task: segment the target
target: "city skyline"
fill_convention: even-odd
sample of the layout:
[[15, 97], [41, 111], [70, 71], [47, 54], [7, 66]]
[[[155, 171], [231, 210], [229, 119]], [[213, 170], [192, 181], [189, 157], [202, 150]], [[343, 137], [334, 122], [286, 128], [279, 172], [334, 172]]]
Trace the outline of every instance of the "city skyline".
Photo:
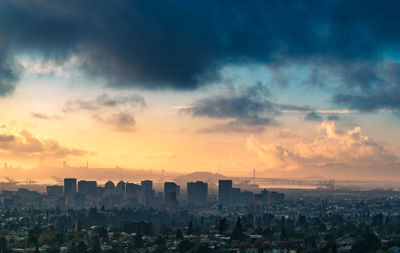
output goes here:
[[[395, 2], [378, 3], [357, 1], [284, 2], [256, 1], [250, 3], [205, 1], [193, 3], [175, 1], [153, 4], [142, 1], [122, 1], [114, 6], [101, 0], [88, 16], [86, 10], [92, 8], [89, 3], [70, 3], [63, 1], [35, 1], [28, 3], [18, 1], [0, 1], [0, 163], [9, 166], [0, 170], [0, 175], [20, 179], [48, 179], [69, 172], [75, 177], [86, 177], [96, 171], [105, 175], [121, 167], [125, 170], [166, 171], [182, 174], [193, 172], [209, 172], [232, 176], [251, 177], [254, 167], [259, 177], [292, 178], [311, 178], [388, 181], [400, 180], [400, 56], [398, 26], [400, 5]], [[64, 160], [71, 166], [63, 169]]]
[[199, 1], [171, 0], [156, 1], [142, 0], [0, 0], [0, 253], [221, 253], [225, 252], [292, 253], [400, 253], [400, 1], [354, 0], [203, 0]]

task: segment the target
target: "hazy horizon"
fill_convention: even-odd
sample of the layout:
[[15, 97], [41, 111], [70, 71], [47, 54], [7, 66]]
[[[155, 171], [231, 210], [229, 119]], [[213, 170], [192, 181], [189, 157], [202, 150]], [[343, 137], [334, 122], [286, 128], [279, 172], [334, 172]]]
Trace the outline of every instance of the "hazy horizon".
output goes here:
[[[252, 177], [252, 170], [256, 167], [258, 177], [285, 178], [321, 177], [325, 179], [391, 181], [400, 180], [400, 54], [397, 10], [400, 6], [393, 2], [380, 3], [377, 14], [373, 3], [336, 1], [274, 3], [269, 1], [234, 2], [203, 1], [194, 3], [170, 1], [155, 4], [144, 1], [122, 1], [112, 6], [106, 1], [100, 1], [95, 8], [87, 2], [49, 1], [17, 1], [0, 1], [0, 167], [6, 163], [15, 169], [0, 169], [0, 177], [40, 179], [69, 176], [83, 178], [95, 174], [108, 176], [115, 167], [185, 174], [189, 172], [206, 171], [233, 176]], [[63, 161], [79, 169], [70, 171], [61, 169]]]

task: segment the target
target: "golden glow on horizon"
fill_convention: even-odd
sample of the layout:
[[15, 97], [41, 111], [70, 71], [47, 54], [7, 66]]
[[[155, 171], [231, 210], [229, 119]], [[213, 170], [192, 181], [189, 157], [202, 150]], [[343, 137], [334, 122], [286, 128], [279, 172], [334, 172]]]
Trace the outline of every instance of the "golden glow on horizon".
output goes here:
[[[0, 131], [0, 162], [6, 162], [10, 165], [39, 169], [51, 166], [60, 167], [63, 161], [67, 161], [71, 166], [84, 166], [88, 160], [91, 168], [113, 168], [117, 166], [126, 168], [158, 171], [162, 169], [184, 173], [198, 171], [210, 171], [229, 175], [244, 176], [251, 175], [252, 168], [257, 168], [257, 174], [265, 176], [279, 176], [302, 177], [313, 175], [329, 177], [346, 177], [346, 171], [353, 170], [355, 175], [361, 171], [360, 165], [368, 167], [368, 175], [373, 177], [379, 174], [377, 167], [392, 164], [394, 169], [398, 168], [398, 145], [386, 141], [382, 142], [373, 138], [375, 132], [365, 127], [358, 128], [345, 122], [307, 122], [303, 120], [305, 111], [288, 111], [280, 117], [280, 125], [270, 127], [264, 132], [199, 133], [199, 129], [222, 122], [204, 117], [196, 118], [176, 111], [194, 107], [189, 105], [192, 98], [187, 95], [177, 94], [174, 100], [161, 100], [159, 94], [152, 95], [158, 98], [153, 100], [151, 95], [146, 94], [147, 107], [142, 110], [137, 110], [133, 112], [135, 122], [134, 131], [118, 131], [96, 120], [90, 111], [82, 110], [70, 113], [62, 112], [66, 102], [80, 97], [85, 101], [91, 101], [99, 94], [105, 94], [102, 90], [94, 92], [80, 88], [72, 89], [67, 85], [60, 85], [51, 86], [51, 82], [47, 83], [44, 91], [37, 89], [38, 81], [32, 81], [24, 87], [20, 87], [15, 96], [0, 100], [0, 116], [2, 121]], [[360, 112], [353, 110], [317, 110], [313, 112], [324, 114], [349, 114], [356, 115]], [[13, 143], [6, 143], [8, 136], [14, 136]], [[103, 113], [102, 108], [95, 113]], [[123, 93], [112, 91], [117, 95]], [[124, 112], [132, 110], [123, 108]], [[114, 112], [105, 111], [109, 114]]]

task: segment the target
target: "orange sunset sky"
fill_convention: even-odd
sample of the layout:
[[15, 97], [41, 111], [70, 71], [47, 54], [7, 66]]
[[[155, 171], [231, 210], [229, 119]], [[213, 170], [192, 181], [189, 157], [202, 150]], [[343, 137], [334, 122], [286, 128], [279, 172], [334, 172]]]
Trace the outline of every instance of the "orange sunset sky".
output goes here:
[[[338, 4], [324, 9], [306, 4], [302, 8], [286, 4], [269, 6], [267, 2], [253, 2], [243, 6], [239, 1], [225, 7], [221, 1], [176, 5], [161, 2], [162, 8], [154, 8], [144, 3], [122, 1], [110, 10], [102, 0], [89, 16], [84, 13], [86, 7], [76, 3], [36, 1], [25, 5], [22, 1], [0, 2], [0, 162], [23, 170], [6, 170], [10, 177], [52, 177], [51, 168], [61, 167], [64, 160], [72, 167], [86, 166], [87, 161], [90, 168], [113, 168], [117, 166], [128, 169], [161, 170], [183, 173], [206, 171], [238, 176], [251, 176], [254, 167], [258, 176], [302, 178], [313, 176], [340, 179], [395, 180], [400, 178], [400, 105], [400, 61], [398, 48], [400, 37], [390, 21], [370, 19], [367, 11], [349, 15], [347, 27], [333, 14], [343, 6]], [[285, 19], [289, 13], [295, 13], [292, 23]], [[386, 19], [398, 19], [389, 15]]]

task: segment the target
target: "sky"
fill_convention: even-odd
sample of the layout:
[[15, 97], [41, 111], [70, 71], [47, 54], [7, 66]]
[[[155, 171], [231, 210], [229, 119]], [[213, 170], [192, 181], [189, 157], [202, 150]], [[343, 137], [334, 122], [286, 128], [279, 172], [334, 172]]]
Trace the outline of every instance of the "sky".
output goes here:
[[182, 173], [205, 171], [235, 176], [251, 176], [254, 167], [259, 177], [284, 177], [297, 178], [318, 177], [339, 179], [400, 180], [400, 15], [400, 1], [321, 0], [315, 1], [183, 1], [173, 0], [154, 3], [149, 1], [88, 1], [0, 0], [0, 162], [21, 170], [2, 169], [16, 177], [23, 177], [24, 169], [33, 175], [52, 176], [52, 168], [61, 167], [64, 161], [74, 167], [107, 168], [121, 167], [129, 169], [164, 170]]

